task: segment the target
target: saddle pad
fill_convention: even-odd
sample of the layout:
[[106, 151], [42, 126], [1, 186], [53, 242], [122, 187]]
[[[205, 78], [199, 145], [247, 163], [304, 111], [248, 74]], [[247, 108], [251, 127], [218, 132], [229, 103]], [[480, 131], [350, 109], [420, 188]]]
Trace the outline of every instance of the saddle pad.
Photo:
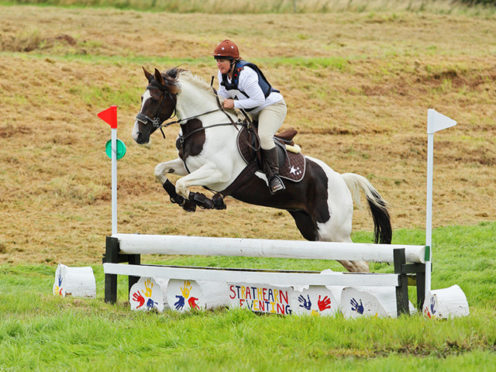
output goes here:
[[300, 153], [296, 154], [291, 152], [286, 151], [287, 156], [285, 159], [284, 165], [280, 167], [280, 175], [282, 178], [287, 179], [294, 182], [298, 182], [302, 180], [305, 174], [306, 168], [306, 160], [304, 156]]
[[[285, 179], [295, 182], [298, 182], [302, 180], [305, 174], [306, 166], [306, 158], [300, 153], [296, 154], [285, 150], [285, 145], [278, 141], [276, 137], [274, 139], [278, 148], [278, 152], [284, 152], [284, 164], [280, 168], [280, 176]], [[237, 141], [238, 150], [241, 156], [247, 164], [255, 162], [257, 158], [257, 154], [254, 149], [257, 145], [253, 134], [244, 127], [238, 132]], [[259, 167], [259, 171], [263, 171]], [[279, 156], [280, 160], [281, 156]]]

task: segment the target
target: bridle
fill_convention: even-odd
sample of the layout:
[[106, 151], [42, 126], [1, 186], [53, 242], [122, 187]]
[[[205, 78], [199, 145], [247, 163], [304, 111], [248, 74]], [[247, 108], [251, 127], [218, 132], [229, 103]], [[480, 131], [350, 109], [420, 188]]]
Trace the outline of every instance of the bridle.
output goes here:
[[136, 119], [139, 122], [145, 125], [151, 125], [153, 129], [152, 132], [158, 129], [160, 129], [163, 136], [165, 139], [165, 135], [162, 129], [164, 121], [169, 118], [160, 119], [160, 110], [164, 101], [168, 97], [174, 101], [174, 111], [170, 117], [175, 116], [175, 109], [177, 102], [177, 96], [171, 93], [166, 89], [153, 81], [147, 86], [146, 90], [152, 89], [156, 89], [160, 90], [163, 94], [157, 106], [157, 108], [152, 118], [142, 113], [141, 112], [137, 114]]
[[212, 87], [218, 103], [218, 108], [199, 114], [186, 118], [176, 120], [163, 124], [168, 118], [161, 119], [159, 113], [161, 107], [166, 97], [168, 97], [174, 101], [174, 109], [173, 113], [169, 118], [175, 115], [176, 114], [177, 94], [172, 94], [167, 88], [162, 86], [154, 81], [152, 81], [147, 87], [147, 89], [159, 89], [163, 94], [156, 111], [152, 118], [140, 112], [136, 117], [137, 121], [145, 125], [151, 124], [153, 128], [152, 133], [159, 128], [164, 139], [166, 138], [162, 128], [166, 128], [174, 124], [181, 124], [190, 120], [216, 112], [221, 111], [225, 113], [230, 122], [228, 123], [222, 123], [216, 124], [206, 127], [197, 128], [185, 136], [180, 136], [180, 141], [183, 145], [186, 139], [197, 132], [205, 130], [207, 128], [222, 126], [233, 125], [237, 128], [236, 124], [250, 124], [251, 121], [244, 111], [243, 113], [248, 120], [248, 123], [237, 123], [229, 116], [220, 103], [216, 90]]

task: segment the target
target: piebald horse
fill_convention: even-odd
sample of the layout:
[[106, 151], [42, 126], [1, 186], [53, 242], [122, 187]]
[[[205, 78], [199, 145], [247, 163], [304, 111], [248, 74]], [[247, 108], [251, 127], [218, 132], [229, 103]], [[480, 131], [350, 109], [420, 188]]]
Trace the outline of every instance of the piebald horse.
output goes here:
[[[234, 188], [230, 188], [246, 166], [237, 146], [237, 135], [240, 128], [238, 117], [235, 112], [222, 110], [214, 90], [206, 83], [188, 71], [173, 68], [162, 74], [157, 69], [153, 74], [142, 68], [149, 83], [142, 97], [141, 107], [133, 128], [132, 137], [139, 144], [148, 144], [152, 133], [156, 130], [174, 124], [179, 124], [180, 128], [176, 144], [179, 150], [179, 158], [158, 164], [155, 169], [155, 176], [169, 194], [172, 202], [179, 203], [185, 210], [194, 211], [195, 207], [225, 209], [221, 192], [228, 189], [231, 196], [243, 202], [286, 210], [292, 215], [299, 230], [305, 239], [315, 241], [351, 242], [353, 203], [360, 203], [360, 189], [365, 194], [374, 223], [375, 243], [390, 244], [392, 235], [390, 219], [386, 203], [367, 179], [354, 173], [339, 174], [320, 160], [305, 155], [306, 169], [303, 179], [299, 182], [285, 181], [286, 190], [270, 195], [266, 175], [259, 170]], [[362, 261], [339, 261], [348, 271], [367, 272], [369, 263]], [[200, 193], [189, 191], [190, 186], [202, 186], [216, 193], [211, 199]], [[166, 176], [170, 173], [180, 176], [174, 186]], [[175, 113], [178, 120], [163, 124]]]

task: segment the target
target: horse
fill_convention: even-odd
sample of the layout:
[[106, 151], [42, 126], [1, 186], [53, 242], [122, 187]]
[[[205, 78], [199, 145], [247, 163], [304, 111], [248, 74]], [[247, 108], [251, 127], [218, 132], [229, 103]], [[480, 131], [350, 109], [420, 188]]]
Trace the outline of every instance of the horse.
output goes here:
[[[391, 244], [392, 232], [388, 205], [371, 183], [363, 176], [352, 173], [339, 174], [319, 159], [304, 155], [306, 165], [304, 175], [299, 182], [285, 181], [286, 189], [273, 195], [269, 191], [266, 175], [257, 169], [239, 182], [240, 177], [248, 165], [238, 151], [237, 136], [241, 126], [238, 114], [232, 110], [224, 110], [214, 89], [207, 83], [189, 71], [177, 68], [173, 68], [163, 73], [156, 69], [153, 74], [143, 68], [148, 84], [141, 98], [141, 107], [134, 124], [132, 138], [140, 145], [148, 144], [152, 133], [159, 129], [166, 127], [178, 123], [180, 128], [176, 144], [179, 153], [176, 159], [160, 163], [155, 168], [155, 177], [168, 193], [172, 202], [180, 204], [186, 211], [194, 211], [197, 206], [210, 209], [224, 209], [223, 196], [229, 195], [240, 201], [256, 205], [286, 210], [294, 219], [296, 226], [304, 238], [311, 241], [351, 242], [353, 203], [360, 205], [361, 190], [365, 195], [374, 223], [374, 243]], [[341, 260], [341, 264], [350, 272], [369, 272], [368, 262]], [[188, 189], [192, 186], [201, 186], [215, 193], [212, 198]], [[171, 173], [180, 176], [174, 185], [166, 176]], [[163, 124], [175, 114], [178, 120]]]

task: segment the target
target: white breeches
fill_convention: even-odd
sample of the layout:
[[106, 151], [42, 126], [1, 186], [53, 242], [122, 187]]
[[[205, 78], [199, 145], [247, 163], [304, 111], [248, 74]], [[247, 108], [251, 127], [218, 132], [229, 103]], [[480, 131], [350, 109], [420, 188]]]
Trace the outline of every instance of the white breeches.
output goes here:
[[269, 150], [275, 146], [273, 138], [274, 135], [282, 125], [286, 116], [287, 108], [285, 100], [280, 101], [266, 107], [259, 112], [253, 114], [253, 118], [258, 120], [258, 132], [260, 139], [261, 149]]

